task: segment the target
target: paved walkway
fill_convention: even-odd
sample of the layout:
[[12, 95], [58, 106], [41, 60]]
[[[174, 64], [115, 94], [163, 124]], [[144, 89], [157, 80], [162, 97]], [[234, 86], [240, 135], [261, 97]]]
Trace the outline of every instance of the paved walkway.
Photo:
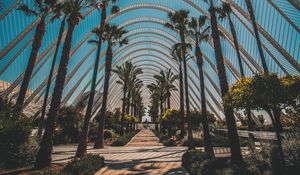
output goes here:
[[158, 138], [149, 130], [143, 130], [137, 134], [126, 146], [121, 149], [119, 148], [115, 148], [108, 153], [102, 152], [102, 154], [105, 158], [105, 159], [109, 165], [96, 174], [98, 175], [156, 175], [171, 174], [182, 175], [186, 175], [185, 171], [181, 167], [181, 155], [185, 152], [185, 148], [171, 148], [165, 147], [160, 143]]
[[[181, 166], [181, 155], [188, 149], [185, 147], [168, 147], [162, 146], [157, 137], [149, 130], [141, 130], [126, 146], [118, 147], [106, 147], [103, 149], [93, 149], [92, 146], [88, 146], [88, 153], [98, 154], [104, 156], [107, 166], [100, 170], [97, 175], [163, 175], [186, 175], [186, 173]], [[54, 147], [54, 152], [52, 157], [54, 164], [58, 164], [65, 163], [74, 157], [76, 151], [77, 145], [62, 145]], [[217, 157], [229, 156], [230, 152], [229, 148], [214, 148], [214, 151]], [[242, 148], [244, 154], [245, 150], [246, 152], [245, 148]], [[196, 148], [199, 149], [204, 149], [202, 148]]]

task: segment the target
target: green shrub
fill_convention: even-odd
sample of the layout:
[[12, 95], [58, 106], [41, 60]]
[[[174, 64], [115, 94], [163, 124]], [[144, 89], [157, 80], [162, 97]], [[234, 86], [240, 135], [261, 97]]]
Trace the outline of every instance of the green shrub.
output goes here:
[[104, 158], [97, 155], [93, 155], [89, 154], [79, 159], [75, 159], [73, 160], [69, 163], [66, 166], [62, 171], [66, 174], [75, 175], [88, 175], [93, 174], [101, 169], [104, 165]]
[[[194, 163], [200, 164], [201, 163], [205, 160], [208, 160], [213, 158], [210, 154], [203, 152], [199, 150], [192, 150], [184, 153], [182, 157], [182, 165], [187, 171], [191, 173], [192, 172], [192, 168]], [[194, 166], [196, 166], [195, 164]]]
[[104, 133], [104, 139], [107, 140], [111, 140], [113, 136], [113, 133], [111, 131], [107, 130], [105, 130]]
[[33, 162], [35, 155], [37, 147], [33, 142], [29, 142], [29, 138], [32, 130], [31, 122], [30, 119], [23, 115], [17, 115], [12, 113], [10, 107], [5, 109], [1, 109], [0, 116], [0, 150], [1, 154], [0, 159], [0, 163], [9, 168], [14, 168], [29, 165]]
[[104, 158], [100, 156], [96, 155], [88, 154], [87, 155], [81, 158], [77, 158], [68, 163], [63, 169], [57, 172], [50, 170], [48, 170], [42, 174], [45, 175], [90, 175], [94, 174], [102, 168], [104, 167]]
[[34, 163], [36, 154], [38, 149], [38, 146], [35, 140], [31, 140], [17, 147], [11, 147], [6, 154], [7, 154], [7, 156], [5, 162], [5, 166], [9, 168], [11, 168], [22, 167], [31, 165]]
[[80, 110], [77, 108], [70, 106], [66, 107], [63, 107], [59, 110], [57, 123], [58, 129], [55, 131], [54, 144], [58, 144], [77, 143], [79, 140], [80, 128], [82, 128], [83, 115], [82, 115]]

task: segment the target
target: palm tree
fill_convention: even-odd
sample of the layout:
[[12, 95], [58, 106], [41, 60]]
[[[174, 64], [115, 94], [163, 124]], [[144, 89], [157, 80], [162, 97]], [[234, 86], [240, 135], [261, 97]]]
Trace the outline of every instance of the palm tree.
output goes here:
[[[245, 75], [242, 63], [242, 59], [240, 54], [238, 41], [237, 39], [237, 35], [235, 27], [231, 18], [231, 13], [233, 13], [231, 7], [229, 3], [223, 2], [222, 4], [222, 8], [219, 8], [220, 18], [221, 19], [223, 19], [227, 17], [229, 22], [230, 27], [232, 36], [233, 38], [235, 48], [238, 60], [240, 72], [241, 74], [241, 78], [244, 78], [245, 76]], [[248, 119], [248, 127], [249, 131], [251, 131], [253, 130], [254, 126], [253, 127], [253, 122], [251, 118], [251, 111], [248, 107], [246, 110], [246, 114]], [[252, 138], [253, 134], [251, 133], [249, 132], [249, 138]], [[251, 141], [253, 142], [254, 141], [250, 139], [250, 141]], [[250, 135], [252, 134], [252, 136]]]
[[34, 5], [31, 7], [25, 4], [21, 4], [18, 8], [18, 10], [20, 10], [27, 16], [35, 16], [40, 18], [40, 20], [36, 28], [33, 41], [32, 43], [32, 47], [30, 55], [24, 75], [23, 79], [19, 93], [16, 103], [15, 108], [15, 112], [17, 113], [21, 113], [26, 94], [28, 88], [32, 73], [34, 68], [38, 53], [41, 47], [46, 29], [46, 23], [45, 23], [47, 16], [51, 13], [51, 9], [56, 5], [56, 0], [50, 0], [46, 1], [38, 0], [34, 0]]
[[143, 73], [142, 69], [137, 67], [130, 62], [127, 61], [126, 63], [121, 66], [117, 66], [115, 67], [117, 68], [112, 71], [117, 74], [120, 80], [117, 81], [117, 83], [123, 85], [123, 102], [122, 107], [121, 128], [121, 133], [119, 134], [123, 135], [124, 131], [124, 120], [126, 109], [127, 98], [126, 96], [129, 88], [128, 87], [128, 83], [131, 78], [131, 77], [136, 76]]
[[[182, 60], [180, 56], [180, 50], [174, 46], [173, 45], [172, 52], [172, 58], [179, 63], [179, 76], [180, 92], [180, 114], [181, 118], [180, 127], [181, 128], [180, 137], [183, 138], [185, 134], [184, 123], [184, 99], [183, 82], [183, 77], [182, 64]], [[181, 105], [183, 105], [183, 109], [182, 107]]]
[[171, 97], [171, 91], [176, 91], [177, 89], [174, 83], [179, 77], [178, 75], [174, 75], [171, 69], [164, 70], [166, 71], [161, 70], [159, 75], [155, 75], [154, 77], [158, 80], [162, 82], [162, 85], [166, 88], [164, 88], [166, 92], [165, 91], [165, 95], [167, 99], [167, 108], [170, 109], [171, 109], [170, 99]]
[[[209, 11], [211, 18], [211, 25], [213, 41], [215, 53], [216, 60], [221, 92], [223, 98], [226, 95], [229, 89], [228, 84], [225, 68], [224, 61], [224, 59], [221, 46], [220, 36], [218, 28], [218, 24], [216, 14], [217, 10], [214, 4], [214, 0], [205, 0], [209, 5], [210, 6]], [[231, 161], [236, 164], [240, 164], [244, 161], [243, 160], [240, 147], [239, 139], [236, 126], [235, 118], [234, 116], [232, 107], [228, 106], [227, 105], [224, 109], [225, 116], [228, 130], [228, 136], [230, 145], [231, 155]]]
[[[54, 55], [51, 66], [50, 71], [48, 78], [45, 94], [41, 113], [39, 126], [37, 136], [38, 140], [40, 140], [42, 133], [42, 132], [44, 125], [44, 120], [46, 112], [47, 102], [50, 90], [53, 74], [57, 58], [60, 44], [62, 40], [65, 27], [66, 20], [67, 16], [65, 15], [61, 23], [58, 37], [57, 41]], [[55, 8], [54, 9], [54, 14], [55, 14], [51, 20], [53, 20], [52, 21], [61, 17], [62, 10], [62, 6], [60, 5]]]
[[193, 141], [192, 128], [192, 123], [190, 115], [189, 95], [188, 77], [187, 72], [188, 72], [187, 67], [187, 61], [191, 58], [187, 53], [187, 51], [192, 49], [192, 48], [191, 44], [187, 43], [178, 43], [174, 45], [175, 50], [177, 50], [179, 54], [177, 55], [183, 63], [184, 73], [184, 77], [185, 93], [186, 111], [186, 116], [188, 120], [188, 143], [189, 141], [188, 147], [191, 151], [191, 149], [195, 149]]
[[102, 106], [100, 112], [100, 117], [98, 131], [98, 136], [94, 145], [94, 148], [103, 148], [104, 146], [104, 140], [103, 136], [104, 130], [105, 115], [107, 104], [107, 99], [109, 91], [109, 82], [110, 78], [112, 61], [113, 55], [112, 48], [118, 45], [121, 47], [125, 44], [128, 44], [128, 39], [124, 36], [127, 32], [123, 27], [119, 27], [115, 25], [110, 25], [108, 22], [104, 27], [103, 40], [107, 42], [106, 58], [105, 65], [105, 73], [104, 88], [103, 93]]
[[259, 34], [257, 25], [254, 12], [253, 7], [251, 1], [252, 0], [245, 0], [247, 8], [249, 13], [250, 19], [251, 19], [254, 31], [257, 44], [259, 53], [261, 58], [262, 66], [265, 73], [268, 74], [269, 72], [266, 61], [265, 56], [264, 56], [261, 42]]
[[199, 72], [200, 86], [201, 92], [200, 90], [201, 100], [201, 106], [202, 120], [204, 139], [204, 151], [214, 156], [213, 148], [211, 140], [207, 115], [206, 99], [205, 94], [204, 76], [203, 69], [203, 54], [200, 45], [203, 42], [207, 42], [209, 38], [209, 31], [210, 27], [205, 27], [206, 21], [207, 21], [207, 17], [205, 16], [201, 16], [197, 19], [193, 17], [190, 22], [189, 26], [190, 28], [189, 32], [191, 36], [195, 40], [196, 44], [195, 49], [195, 55], [197, 60], [197, 64]]
[[52, 98], [48, 116], [45, 123], [45, 132], [42, 139], [39, 150], [36, 157], [35, 168], [42, 168], [48, 166], [51, 162], [51, 156], [53, 145], [53, 140], [56, 120], [58, 111], [60, 107], [63, 90], [67, 72], [67, 68], [70, 56], [70, 52], [72, 43], [73, 33], [76, 27], [80, 21], [83, 17], [81, 13], [82, 9], [90, 4], [89, 0], [70, 0], [68, 1], [64, 1], [63, 8], [65, 13], [68, 17], [67, 20], [68, 24], [68, 28], [63, 48], [61, 57], [54, 89], [53, 97]]
[[[165, 24], [165, 26], [169, 28], [174, 30], [178, 30], [180, 35], [181, 43], [185, 43], [185, 38], [188, 33], [189, 15], [189, 11], [185, 10], [180, 10], [173, 13], [172, 12], [168, 13], [168, 17], [170, 21], [170, 22]], [[180, 135], [182, 139], [183, 138], [185, 134], [184, 123], [184, 95], [183, 84], [182, 80], [179, 74], [180, 82], [180, 104], [181, 122], [181, 131]]]
[[239, 67], [241, 75], [242, 79], [243, 78], [245, 77], [244, 68], [243, 70], [242, 59], [239, 50], [239, 45], [238, 43], [236, 30], [231, 17], [231, 13], [233, 13], [231, 7], [229, 3], [223, 2], [222, 4], [222, 8], [219, 8], [218, 10], [220, 14], [219, 18], [222, 19], [226, 18], [227, 17], [229, 24], [231, 32], [233, 39], [236, 52], [238, 60]]
[[[88, 42], [97, 44], [97, 52], [95, 60], [93, 73], [92, 82], [87, 108], [85, 115], [85, 119], [84, 126], [82, 132], [80, 141], [78, 147], [77, 157], [79, 157], [83, 156], [86, 152], [86, 145], [89, 128], [89, 121], [91, 117], [96, 89], [96, 82], [98, 73], [98, 69], [100, 60], [100, 55], [102, 46], [102, 42], [103, 38], [104, 28], [106, 21], [107, 15], [106, 17], [107, 10], [107, 6], [108, 6], [110, 1], [108, 0], [104, 0], [99, 5], [98, 1], [93, 1], [93, 5], [101, 9], [101, 15], [100, 26], [96, 28], [92, 31], [96, 36], [98, 40], [91, 40]], [[114, 13], [118, 11], [118, 7], [114, 5], [112, 9], [113, 13]], [[112, 0], [112, 4], [116, 2], [116, 0]]]

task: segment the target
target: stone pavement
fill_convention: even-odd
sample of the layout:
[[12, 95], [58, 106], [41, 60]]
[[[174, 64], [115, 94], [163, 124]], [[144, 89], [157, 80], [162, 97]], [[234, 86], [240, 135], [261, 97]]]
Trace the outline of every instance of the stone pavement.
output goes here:
[[[107, 166], [100, 170], [96, 175], [164, 175], [183, 175], [187, 174], [181, 166], [181, 155], [188, 149], [185, 147], [168, 147], [162, 146], [157, 137], [149, 130], [141, 130], [126, 146], [116, 147], [106, 147], [103, 149], [93, 149], [92, 146], [88, 146], [88, 153], [97, 154], [104, 156], [105, 160]], [[60, 146], [55, 146], [54, 151], [52, 156], [53, 160], [53, 164], [58, 164], [65, 163], [74, 157], [76, 151], [77, 145], [62, 145]], [[229, 156], [230, 152], [229, 148], [214, 148], [214, 151], [217, 157]], [[245, 148], [242, 148], [244, 154], [246, 152]], [[202, 148], [196, 148], [199, 149], [204, 149]]]
[[187, 174], [181, 166], [181, 157], [186, 149], [184, 148], [175, 147], [171, 148], [165, 147], [160, 143], [158, 138], [149, 130], [142, 130], [121, 150], [117, 148], [107, 153], [102, 152], [102, 154], [109, 165], [97, 173], [97, 175], [155, 175], [172, 174], [179, 175], [183, 175]]

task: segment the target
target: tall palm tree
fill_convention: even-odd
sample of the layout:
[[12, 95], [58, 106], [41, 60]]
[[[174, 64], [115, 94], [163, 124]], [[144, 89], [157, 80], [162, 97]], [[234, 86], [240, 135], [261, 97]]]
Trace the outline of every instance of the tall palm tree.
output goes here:
[[162, 85], [166, 88], [164, 88], [166, 92], [165, 93], [166, 99], [167, 97], [166, 103], [167, 101], [167, 108], [170, 109], [171, 109], [171, 105], [170, 101], [171, 95], [171, 91], [176, 91], [177, 89], [175, 85], [174, 86], [175, 81], [180, 77], [178, 75], [174, 75], [174, 74], [171, 70], [171, 69], [164, 70], [166, 71], [161, 70], [159, 75], [155, 75], [154, 77], [158, 80], [162, 82]]
[[[179, 49], [175, 47], [175, 44], [172, 49], [172, 58], [179, 63], [179, 76], [180, 92], [180, 112], [181, 116], [180, 129], [181, 127], [180, 137], [183, 138], [185, 134], [184, 123], [185, 125], [184, 112], [184, 96], [183, 85], [183, 81], [182, 60], [180, 56], [180, 50], [177, 50]], [[183, 109], [182, 107], [183, 105]]]
[[89, 0], [69, 0], [64, 2], [63, 6], [65, 14], [68, 15], [67, 21], [68, 23], [68, 27], [66, 37], [64, 43], [57, 76], [55, 84], [53, 96], [52, 98], [48, 116], [45, 123], [45, 132], [42, 139], [39, 150], [36, 157], [35, 168], [42, 168], [48, 166], [51, 162], [51, 155], [52, 153], [54, 133], [57, 115], [59, 108], [60, 108], [62, 95], [67, 72], [67, 68], [70, 56], [71, 47], [72, 43], [73, 33], [76, 27], [80, 21], [83, 17], [81, 13], [82, 9], [88, 6], [90, 2]]
[[[52, 79], [55, 66], [57, 58], [60, 45], [63, 37], [63, 32], [64, 34], [66, 20], [67, 16], [65, 14], [61, 23], [58, 37], [57, 41], [54, 55], [51, 66], [48, 78], [45, 94], [41, 113], [39, 126], [38, 130], [37, 137], [39, 140], [41, 138], [42, 132], [44, 125], [44, 121], [46, 113], [47, 102], [49, 95]], [[61, 16], [62, 10], [62, 6], [60, 5], [53, 9], [55, 15], [53, 16], [51, 20], [59, 19]]]
[[191, 151], [191, 149], [195, 149], [193, 141], [192, 128], [192, 123], [190, 115], [189, 92], [188, 79], [187, 61], [191, 58], [187, 53], [187, 51], [192, 49], [192, 48], [191, 44], [187, 43], [178, 43], [174, 45], [174, 47], [178, 52], [176, 53], [179, 53], [178, 57], [182, 60], [183, 64], [184, 72], [184, 79], [185, 93], [186, 111], [186, 117], [188, 121], [188, 147]]
[[106, 58], [105, 65], [105, 73], [104, 88], [103, 93], [102, 106], [100, 112], [100, 118], [99, 122], [98, 133], [96, 141], [94, 145], [94, 148], [103, 148], [104, 146], [104, 136], [103, 138], [104, 131], [105, 115], [107, 104], [107, 100], [109, 91], [109, 83], [111, 72], [111, 68], [113, 55], [112, 48], [118, 45], [121, 47], [125, 44], [128, 44], [128, 39], [124, 36], [127, 32], [123, 27], [119, 27], [115, 25], [110, 25], [108, 22], [104, 27], [103, 40], [107, 42]]
[[[186, 37], [186, 36], [188, 33], [189, 15], [189, 11], [185, 10], [180, 10], [173, 13], [172, 12], [168, 13], [168, 17], [170, 21], [164, 25], [169, 28], [174, 30], [178, 30], [180, 35], [181, 43], [185, 43]], [[185, 134], [184, 123], [184, 95], [183, 82], [181, 78], [180, 80], [180, 105], [181, 121], [181, 131], [180, 135], [182, 139], [183, 138]]]
[[[239, 67], [241, 76], [241, 78], [243, 78], [245, 77], [245, 73], [243, 67], [242, 60], [239, 49], [239, 45], [238, 43], [236, 30], [233, 22], [231, 18], [231, 13], [233, 13], [231, 7], [229, 3], [223, 2], [222, 4], [222, 8], [220, 8], [219, 7], [220, 19], [223, 19], [227, 17], [229, 22], [230, 27], [232, 36], [233, 38], [235, 48], [238, 60]], [[248, 119], [248, 128], [251, 132], [254, 128], [253, 123], [251, 116], [251, 111], [248, 107], [246, 110], [246, 114]], [[249, 138], [252, 138], [251, 134], [249, 131]]]
[[[98, 1], [93, 1], [93, 5], [100, 9], [101, 9], [101, 15], [100, 26], [96, 28], [92, 31], [96, 36], [98, 40], [91, 40], [88, 42], [97, 44], [97, 52], [94, 64], [94, 68], [93, 73], [91, 88], [88, 101], [87, 108], [85, 115], [85, 120], [84, 125], [81, 136], [81, 139], [79, 143], [78, 148], [77, 157], [81, 157], [82, 156], [86, 153], [86, 149], [87, 145], [86, 145], [89, 127], [89, 121], [92, 115], [92, 111], [93, 107], [95, 94], [96, 90], [96, 83], [98, 72], [99, 63], [101, 58], [100, 59], [100, 54], [101, 52], [104, 29], [104, 27], [106, 22], [107, 14], [106, 16], [107, 11], [107, 7], [109, 4], [110, 0], [104, 0], [99, 5]], [[113, 6], [112, 11], [114, 13], [118, 11], [118, 7], [117, 6]], [[116, 2], [116, 0], [111, 0], [112, 4]]]
[[203, 54], [200, 45], [203, 42], [207, 42], [209, 38], [209, 31], [210, 27], [205, 27], [207, 19], [207, 17], [205, 16], [200, 16], [198, 19], [193, 17], [190, 22], [189, 27], [189, 33], [196, 43], [195, 50], [195, 55], [197, 60], [197, 64], [199, 72], [200, 87], [201, 91], [200, 90], [201, 100], [201, 106], [202, 120], [204, 139], [204, 151], [214, 156], [213, 148], [211, 140], [207, 115], [206, 99], [205, 94], [204, 76], [203, 69]]
[[28, 88], [32, 73], [34, 68], [38, 53], [41, 47], [46, 29], [46, 19], [51, 12], [51, 10], [56, 4], [56, 0], [49, 0], [45, 1], [41, 0], [34, 0], [34, 5], [31, 7], [25, 4], [21, 4], [18, 8], [18, 10], [20, 10], [27, 16], [35, 16], [39, 18], [40, 18], [39, 22], [36, 28], [33, 41], [32, 43], [32, 47], [23, 79], [19, 93], [16, 103], [15, 108], [15, 112], [17, 113], [21, 113], [26, 94]]
[[245, 0], [246, 4], [249, 14], [253, 27], [254, 31], [257, 44], [259, 53], [261, 58], [262, 66], [265, 73], [268, 74], [269, 72], [266, 61], [265, 56], [264, 56], [261, 42], [259, 34], [257, 25], [254, 12], [253, 7], [251, 1], [252, 0]]
[[130, 106], [132, 106], [132, 102], [134, 97], [133, 95], [135, 94], [133, 94], [136, 89], [140, 89], [142, 87], [143, 83], [140, 79], [136, 78], [138, 77], [134, 75], [129, 79], [128, 86], [128, 90], [129, 88], [127, 99], [127, 109], [126, 113], [129, 114], [130, 112]]
[[127, 96], [126, 97], [129, 88], [128, 87], [128, 83], [131, 78], [131, 77], [136, 76], [143, 73], [142, 69], [134, 65], [130, 62], [127, 61], [126, 63], [121, 66], [117, 66], [115, 67], [117, 68], [112, 71], [117, 74], [119, 78], [119, 79], [117, 82], [117, 83], [122, 85], [123, 87], [123, 102], [122, 107], [121, 128], [121, 135], [123, 135], [124, 131], [124, 119], [126, 110]]
[[[225, 68], [224, 61], [224, 59], [221, 46], [220, 36], [218, 28], [218, 23], [216, 15], [217, 9], [214, 4], [214, 0], [205, 0], [209, 5], [210, 6], [209, 11], [211, 18], [211, 24], [212, 34], [214, 46], [216, 60], [218, 73], [220, 83], [220, 87], [222, 96], [223, 98], [227, 93], [229, 89], [228, 84]], [[236, 126], [236, 123], [232, 107], [228, 106], [225, 106], [224, 109], [225, 116], [228, 130], [228, 136], [230, 145], [231, 155], [231, 161], [236, 164], [240, 164], [244, 161], [243, 160], [240, 147], [239, 139]]]
[[222, 19], [227, 18], [229, 23], [230, 28], [233, 39], [236, 52], [238, 60], [239, 67], [241, 75], [242, 79], [243, 77], [244, 79], [245, 75], [243, 67], [241, 55], [239, 49], [239, 45], [238, 43], [236, 30], [233, 22], [231, 17], [231, 13], [233, 13], [231, 7], [229, 3], [223, 2], [222, 4], [222, 8], [218, 8], [220, 9], [218, 10], [220, 14], [219, 18]]

